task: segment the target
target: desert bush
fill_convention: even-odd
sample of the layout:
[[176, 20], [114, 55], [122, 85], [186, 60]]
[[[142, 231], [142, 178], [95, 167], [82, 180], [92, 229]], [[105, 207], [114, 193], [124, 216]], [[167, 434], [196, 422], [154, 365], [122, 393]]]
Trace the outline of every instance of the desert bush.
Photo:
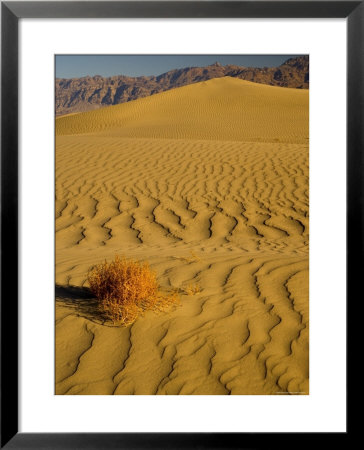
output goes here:
[[105, 315], [115, 323], [118, 322], [125, 325], [133, 323], [137, 317], [147, 310], [161, 310], [179, 301], [176, 293], [162, 294], [160, 291], [155, 272], [151, 270], [148, 264], [115, 256], [114, 261], [102, 263], [93, 267], [88, 273], [88, 281], [92, 292], [98, 300], [99, 304]]
[[189, 284], [185, 289], [185, 293], [188, 295], [195, 295], [200, 293], [201, 291], [202, 290], [200, 285], [198, 284]]

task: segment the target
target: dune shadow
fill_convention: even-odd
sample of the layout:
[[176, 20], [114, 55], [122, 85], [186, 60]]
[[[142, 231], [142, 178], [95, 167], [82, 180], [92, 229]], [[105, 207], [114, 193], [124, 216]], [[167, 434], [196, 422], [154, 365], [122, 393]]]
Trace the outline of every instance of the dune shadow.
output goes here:
[[73, 309], [77, 315], [84, 317], [91, 321], [99, 323], [105, 323], [105, 318], [100, 308], [97, 300], [89, 289], [84, 287], [55, 285], [55, 300], [58, 305], [67, 307]]

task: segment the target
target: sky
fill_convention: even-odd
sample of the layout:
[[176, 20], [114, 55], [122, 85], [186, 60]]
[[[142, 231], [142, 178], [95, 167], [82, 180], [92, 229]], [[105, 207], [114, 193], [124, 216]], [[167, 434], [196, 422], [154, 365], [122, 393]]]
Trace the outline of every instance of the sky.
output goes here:
[[248, 67], [274, 67], [280, 65], [289, 58], [300, 55], [56, 55], [56, 78], [74, 78], [78, 77], [100, 75], [106, 77], [117, 75], [123, 75], [135, 77], [142, 76], [159, 75], [173, 69], [197, 66], [206, 66], [218, 62], [223, 65], [231, 64]]

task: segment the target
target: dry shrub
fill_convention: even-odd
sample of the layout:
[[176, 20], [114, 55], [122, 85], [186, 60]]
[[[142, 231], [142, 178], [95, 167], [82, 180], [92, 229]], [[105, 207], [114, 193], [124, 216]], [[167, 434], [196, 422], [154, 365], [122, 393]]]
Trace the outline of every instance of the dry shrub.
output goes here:
[[162, 310], [178, 302], [179, 298], [175, 292], [164, 296], [160, 291], [155, 272], [151, 270], [147, 263], [142, 263], [115, 256], [114, 261], [110, 262], [106, 261], [92, 268], [88, 274], [88, 281], [92, 292], [99, 301], [100, 306], [106, 316], [115, 323], [120, 323], [126, 325], [133, 323], [139, 315], [143, 314], [144, 310]]
[[189, 295], [194, 295], [200, 293], [201, 291], [202, 290], [200, 285], [198, 284], [189, 284], [185, 289], [186, 294]]

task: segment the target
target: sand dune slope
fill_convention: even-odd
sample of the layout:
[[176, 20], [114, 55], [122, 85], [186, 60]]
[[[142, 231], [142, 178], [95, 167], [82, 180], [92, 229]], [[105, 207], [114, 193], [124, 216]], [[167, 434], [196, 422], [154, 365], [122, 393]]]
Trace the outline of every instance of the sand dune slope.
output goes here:
[[56, 120], [57, 135], [80, 134], [96, 134], [107, 137], [111, 136], [141, 138], [199, 139], [239, 141], [298, 142], [307, 143], [308, 133], [308, 91], [295, 89], [267, 86], [230, 77], [224, 77], [186, 86], [123, 104], [81, 114], [69, 115]]
[[[56, 168], [56, 393], [64, 394], [308, 394], [308, 92], [255, 84], [227, 77], [184, 87], [125, 104], [57, 119]], [[149, 312], [129, 327], [116, 327], [103, 320], [87, 290], [86, 274], [89, 267], [105, 259], [112, 259], [116, 253], [147, 261], [156, 271], [162, 288], [180, 290], [181, 304], [167, 312]], [[200, 285], [201, 293], [188, 295], [189, 284]]]

